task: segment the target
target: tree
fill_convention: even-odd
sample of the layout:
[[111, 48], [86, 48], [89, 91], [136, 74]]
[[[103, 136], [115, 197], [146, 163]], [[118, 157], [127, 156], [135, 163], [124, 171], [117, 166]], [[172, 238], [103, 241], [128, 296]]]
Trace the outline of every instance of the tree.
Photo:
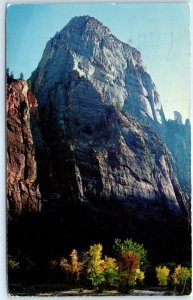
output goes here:
[[9, 68], [6, 68], [6, 78], [8, 79], [10, 75], [9, 72]]
[[27, 81], [28, 87], [31, 91], [32, 86], [32, 82], [31, 79], [28, 79]]
[[85, 262], [85, 260], [80, 260], [78, 254], [77, 250], [73, 249], [70, 255], [70, 262], [64, 258], [61, 258], [59, 264], [61, 269], [65, 271], [67, 276], [67, 279], [69, 279], [69, 274], [71, 278], [71, 279], [75, 278], [75, 280], [79, 280], [81, 272], [82, 272]]
[[22, 72], [20, 74], [20, 79], [19, 77], [20, 80], [24, 80], [24, 76]]
[[141, 266], [146, 262], [147, 252], [142, 245], [132, 241], [132, 239], [127, 239], [122, 242], [121, 240], [117, 239], [115, 241], [114, 247], [113, 247], [115, 252], [117, 256], [118, 264], [120, 271], [120, 284], [122, 289], [126, 290], [132, 286], [136, 285], [137, 281], [138, 280], [142, 282], [145, 276], [143, 271], [141, 271]]
[[132, 251], [134, 252], [139, 256], [140, 264], [144, 264], [146, 262], [147, 258], [147, 252], [144, 248], [142, 244], [138, 244], [137, 242], [133, 242], [132, 239], [127, 239], [122, 242], [120, 239], [116, 239], [113, 248], [115, 252], [118, 257], [122, 257], [123, 253], [129, 253], [127, 252]]
[[104, 260], [104, 276], [106, 281], [110, 286], [117, 287], [119, 284], [120, 280], [120, 276], [119, 267], [117, 262], [115, 258], [108, 257], [106, 256]]
[[169, 268], [165, 267], [167, 266], [160, 267], [162, 266], [158, 266], [157, 268], [156, 266], [156, 276], [158, 280], [158, 284], [161, 286], [167, 286], [169, 275], [170, 271]]
[[127, 289], [128, 287], [135, 286], [137, 282], [137, 280], [138, 278], [141, 282], [144, 278], [144, 272], [141, 272], [140, 267], [140, 258], [139, 254], [133, 251], [129, 251], [126, 253], [127, 252], [122, 252], [122, 258], [120, 262], [119, 263], [119, 267], [121, 272], [120, 279], [121, 277], [121, 282], [123, 286], [123, 287]]
[[95, 244], [91, 246], [88, 252], [87, 270], [86, 268], [87, 277], [91, 282], [94, 287], [97, 288], [101, 283], [105, 281], [104, 272], [104, 268], [105, 268], [104, 264], [104, 260], [102, 260], [102, 244]]
[[14, 80], [14, 74], [12, 70], [10, 74], [10, 71], [8, 67], [6, 70], [6, 79], [8, 84], [9, 82], [9, 84], [13, 82]]
[[14, 79], [14, 74], [12, 70], [9, 76], [9, 82], [12, 82]]
[[191, 278], [191, 270], [186, 267], [181, 267], [183, 266], [179, 265], [175, 268], [174, 274], [172, 275], [173, 281], [175, 285], [182, 286], [183, 288], [181, 293], [183, 294], [185, 289], [188, 282]]

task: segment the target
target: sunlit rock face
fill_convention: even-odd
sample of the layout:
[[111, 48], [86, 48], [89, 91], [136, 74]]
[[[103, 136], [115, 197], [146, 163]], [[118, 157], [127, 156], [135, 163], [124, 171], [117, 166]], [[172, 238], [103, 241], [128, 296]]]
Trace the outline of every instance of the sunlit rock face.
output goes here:
[[35, 114], [37, 107], [37, 102], [31, 91], [29, 91], [26, 81], [19, 80], [21, 81], [14, 81], [7, 85], [7, 191], [8, 215], [10, 219], [27, 211], [34, 212], [40, 211], [41, 207], [41, 197], [38, 184], [37, 183], [37, 173], [34, 144], [30, 127], [30, 111]]
[[36, 72], [32, 75], [35, 94], [39, 96], [40, 105], [46, 101], [49, 90], [56, 82], [72, 82], [71, 78], [72, 72], [76, 73], [79, 78], [83, 78], [89, 81], [97, 92], [101, 103], [113, 104], [139, 118], [152, 120], [161, 124], [164, 120], [164, 116], [162, 108], [156, 88], [150, 76], [146, 71], [143, 65], [140, 52], [134, 48], [120, 41], [110, 33], [109, 29], [105, 27], [97, 20], [88, 16], [82, 17], [75, 17], [58, 33], [47, 44], [41, 61]]
[[[109, 29], [105, 27], [95, 19], [88, 16], [74, 18], [58, 33], [47, 44], [38, 67], [33, 73], [31, 77], [33, 91], [38, 100], [40, 119], [40, 126], [44, 147], [37, 147], [40, 168], [39, 173], [40, 186], [44, 187], [44, 181], [49, 182], [49, 194], [44, 191], [45, 198], [54, 198], [50, 195], [55, 195], [63, 201], [71, 201], [76, 205], [88, 201], [97, 194], [106, 199], [116, 199], [119, 204], [140, 217], [154, 216], [163, 217], [165, 210], [175, 214], [181, 214], [185, 209], [185, 200], [171, 164], [171, 155], [157, 133], [165, 134], [165, 118], [156, 88], [150, 76], [146, 71], [143, 65], [140, 53], [134, 48], [120, 41], [110, 33]], [[46, 156], [46, 162], [42, 162]]]

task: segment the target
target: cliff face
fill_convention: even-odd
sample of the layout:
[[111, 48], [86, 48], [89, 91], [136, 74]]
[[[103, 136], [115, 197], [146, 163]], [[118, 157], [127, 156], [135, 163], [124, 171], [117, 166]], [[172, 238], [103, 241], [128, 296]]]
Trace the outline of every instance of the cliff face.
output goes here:
[[[150, 76], [143, 66], [140, 54], [137, 50], [119, 41], [99, 22], [93, 18], [87, 17], [74, 17], [64, 29], [48, 42], [39, 65], [32, 75], [32, 88], [38, 100], [40, 117], [40, 126], [44, 143], [45, 151], [37, 147], [40, 168], [39, 173], [40, 186], [44, 187], [44, 182], [49, 182], [49, 193], [44, 193], [45, 200], [58, 198], [65, 202], [72, 202], [78, 206], [98, 194], [107, 199], [116, 198], [117, 202], [131, 212], [148, 219], [148, 209], [151, 215], [162, 217], [162, 209], [179, 214], [184, 211], [185, 203], [179, 184], [172, 167], [169, 152], [156, 132], [165, 132], [166, 124], [164, 115], [158, 94]], [[42, 164], [42, 151], [46, 153], [48, 160], [48, 164]]]
[[[47, 103], [49, 92], [53, 87], [55, 83], [62, 82], [66, 85], [74, 80], [71, 78], [73, 71], [81, 78], [88, 80], [98, 94], [101, 103], [113, 104], [136, 117], [151, 122], [155, 125], [164, 123], [164, 115], [156, 88], [150, 76], [146, 71], [143, 65], [140, 53], [134, 48], [120, 41], [110, 33], [109, 29], [105, 27], [97, 20], [88, 16], [83, 17], [75, 17], [58, 33], [47, 44], [41, 61], [37, 69], [32, 76], [34, 91], [37, 95], [41, 106]], [[95, 95], [90, 95], [93, 99], [94, 105], [96, 105], [94, 99]]]
[[26, 81], [19, 80], [21, 81], [13, 81], [7, 85], [7, 186], [8, 216], [11, 218], [27, 211], [34, 212], [40, 211], [41, 206], [40, 193], [37, 181], [36, 182], [37, 174], [34, 144], [30, 127], [30, 111], [36, 114], [37, 102], [31, 91], [29, 91]]
[[173, 165], [175, 170], [176, 174], [178, 174], [179, 181], [183, 191], [186, 193], [187, 203], [187, 207], [190, 212], [191, 202], [190, 196], [191, 194], [191, 172], [190, 168], [191, 162], [191, 155], [190, 157], [191, 149], [191, 136], [190, 123], [188, 119], [186, 121], [184, 125], [182, 122], [182, 118], [179, 112], [175, 112], [175, 120], [168, 120], [166, 124], [167, 131], [166, 142], [169, 149], [173, 155], [174, 159]]
[[[167, 211], [174, 215], [182, 214], [190, 208], [181, 190], [176, 174], [181, 174], [180, 181], [182, 187], [189, 185], [188, 178], [184, 179], [187, 184], [182, 185], [183, 175], [180, 169], [187, 170], [179, 163], [180, 151], [188, 154], [189, 148], [185, 149], [180, 141], [181, 131], [174, 135], [171, 124], [165, 120], [160, 100], [154, 84], [150, 76], [144, 68], [140, 54], [137, 50], [121, 42], [112, 35], [107, 28], [93, 18], [87, 17], [74, 17], [55, 37], [48, 42], [38, 67], [31, 76], [32, 89], [38, 100], [38, 112], [36, 99], [28, 88], [25, 81], [13, 81], [7, 88], [8, 156], [8, 207], [10, 215], [19, 214], [25, 211], [39, 211], [41, 206], [39, 184], [43, 203], [52, 203], [57, 207], [58, 203], [71, 203], [76, 207], [90, 203], [95, 199], [112, 200], [125, 209], [129, 214], [139, 218], [163, 218]], [[162, 136], [174, 156], [174, 159], [161, 138]], [[173, 145], [174, 136], [177, 149]]]

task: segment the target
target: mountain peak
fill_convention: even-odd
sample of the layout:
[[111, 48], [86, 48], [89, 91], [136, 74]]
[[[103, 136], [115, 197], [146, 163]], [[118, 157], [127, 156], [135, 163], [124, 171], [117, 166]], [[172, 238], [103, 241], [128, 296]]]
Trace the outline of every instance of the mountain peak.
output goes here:
[[[69, 74], [76, 72], [80, 78], [84, 78], [90, 82], [99, 94], [101, 103], [117, 105], [138, 118], [144, 120], [148, 119], [152, 123], [161, 123], [165, 120], [158, 94], [150, 76], [145, 70], [142, 62], [141, 55], [139, 51], [122, 42], [111, 34], [110, 30], [99, 21], [87, 15], [85, 16], [75, 16], [53, 39], [49, 41], [44, 54], [38, 68], [46, 75], [43, 76], [37, 71], [35, 88], [40, 91], [38, 87], [43, 85], [48, 90], [53, 84], [52, 79], [54, 73], [55, 82], [69, 81]], [[40, 96], [42, 103], [48, 98]]]
[[69, 22], [63, 29], [65, 31], [70, 29], [71, 30], [76, 31], [78, 30], [79, 32], [83, 30], [84, 29], [90, 31], [95, 31], [95, 33], [98, 29], [101, 32], [108, 34], [110, 33], [110, 30], [106, 27], [99, 21], [93, 17], [92, 17], [88, 15], [83, 15], [85, 16], [76, 16], [72, 18]]

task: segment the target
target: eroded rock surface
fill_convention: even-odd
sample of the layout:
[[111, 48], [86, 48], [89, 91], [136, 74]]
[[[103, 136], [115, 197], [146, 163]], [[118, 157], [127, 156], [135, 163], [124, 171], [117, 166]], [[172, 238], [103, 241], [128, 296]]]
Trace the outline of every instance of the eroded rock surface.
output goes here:
[[57, 193], [57, 197], [67, 201], [71, 201], [80, 203], [92, 198], [96, 193], [108, 198], [116, 198], [119, 203], [129, 209], [135, 208], [135, 213], [145, 214], [149, 210], [158, 215], [163, 207], [175, 213], [181, 213], [184, 209], [185, 200], [172, 166], [169, 152], [156, 132], [165, 132], [165, 118], [156, 88], [150, 76], [146, 71], [143, 65], [140, 53], [135, 49], [121, 42], [112, 35], [108, 29], [95, 19], [87, 16], [73, 18], [55, 37], [48, 42], [38, 68], [34, 72], [31, 77], [33, 90], [37, 97], [39, 105], [41, 131], [49, 156], [49, 164], [41, 172], [40, 182], [47, 180], [52, 187], [50, 194]]
[[14, 216], [19, 215], [24, 212], [35, 212], [40, 211], [41, 205], [41, 198], [39, 188], [37, 181], [37, 171], [35, 157], [35, 149], [30, 127], [30, 111], [35, 114], [37, 109], [37, 102], [31, 91], [29, 90], [26, 82], [22, 80], [14, 81], [7, 85], [7, 188], [8, 214], [11, 219]]

